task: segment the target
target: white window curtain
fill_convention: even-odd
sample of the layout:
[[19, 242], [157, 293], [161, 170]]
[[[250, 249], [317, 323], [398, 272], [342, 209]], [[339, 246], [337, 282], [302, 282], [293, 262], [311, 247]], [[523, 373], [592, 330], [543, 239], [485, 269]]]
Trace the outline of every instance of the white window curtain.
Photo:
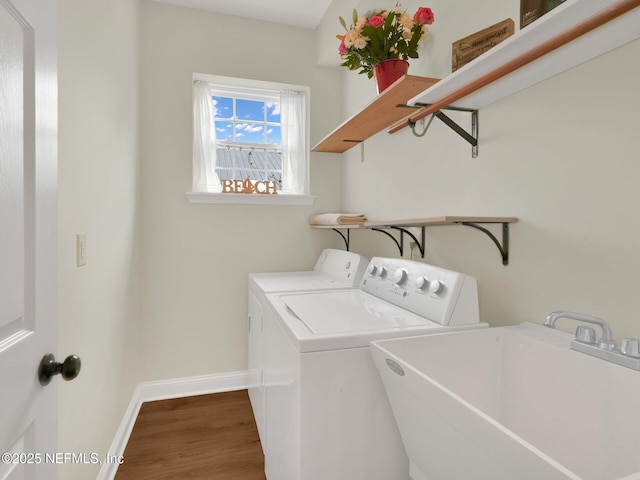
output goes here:
[[215, 110], [213, 105], [211, 87], [206, 82], [195, 81], [193, 99], [194, 104], [193, 135], [193, 192], [222, 192], [222, 187], [216, 171], [216, 157]]
[[282, 90], [280, 94], [281, 124], [283, 168], [282, 185], [282, 194], [305, 194], [306, 172], [305, 125], [306, 114], [305, 109], [306, 103], [305, 96], [302, 92]]

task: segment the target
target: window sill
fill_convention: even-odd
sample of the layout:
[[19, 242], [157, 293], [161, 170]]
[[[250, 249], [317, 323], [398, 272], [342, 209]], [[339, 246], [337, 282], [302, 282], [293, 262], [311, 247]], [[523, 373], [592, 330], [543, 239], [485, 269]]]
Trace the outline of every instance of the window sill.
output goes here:
[[263, 205], [313, 205], [316, 196], [310, 195], [295, 195], [279, 194], [275, 195], [265, 194], [247, 194], [219, 193], [187, 192], [186, 195], [190, 203], [195, 204], [240, 204]]

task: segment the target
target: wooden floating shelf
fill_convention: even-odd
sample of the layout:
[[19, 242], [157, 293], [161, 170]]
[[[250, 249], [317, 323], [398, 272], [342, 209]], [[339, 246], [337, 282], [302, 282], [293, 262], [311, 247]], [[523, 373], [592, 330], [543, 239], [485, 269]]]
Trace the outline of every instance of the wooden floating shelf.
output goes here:
[[463, 223], [514, 223], [518, 221], [517, 217], [506, 217], [450, 216], [435, 217], [404, 220], [376, 221], [368, 221], [362, 224], [338, 225], [310, 225], [314, 228], [329, 228], [334, 229], [338, 228], [353, 229], [363, 229], [401, 227], [409, 228], [416, 227], [423, 227], [447, 225], [451, 225]]
[[[316, 152], [342, 153], [384, 129], [394, 133], [431, 114], [439, 115], [441, 109], [460, 109], [470, 111], [475, 115], [478, 109], [594, 58], [640, 37], [640, 0], [569, 0], [564, 3], [442, 80], [407, 75], [393, 84], [366, 107], [341, 125], [312, 149]], [[477, 148], [477, 135], [471, 135], [473, 148]]]
[[311, 149], [316, 152], [342, 153], [375, 134], [387, 128], [391, 125], [415, 113], [414, 109], [406, 106], [408, 100], [438, 82], [439, 80], [433, 78], [405, 75], [394, 83], [379, 95], [361, 111], [346, 121]]
[[391, 126], [388, 132], [393, 133], [443, 108], [455, 108], [476, 110], [594, 58], [640, 37], [640, 0], [575, 0], [564, 3], [444, 79], [408, 101], [408, 105], [421, 105], [425, 107]]
[[[404, 249], [404, 236], [408, 235], [417, 245], [423, 259], [425, 252], [425, 231], [426, 227], [453, 225], [466, 225], [482, 232], [492, 240], [501, 254], [503, 265], [507, 265], [509, 260], [509, 224], [517, 222], [517, 217], [488, 217], [466, 216], [441, 216], [437, 217], [403, 220], [379, 221], [368, 221], [359, 225], [311, 225], [312, 228], [331, 229], [340, 234], [345, 243], [345, 247], [349, 251], [350, 241], [350, 229], [367, 229], [380, 232], [391, 238], [395, 243], [402, 256]], [[502, 242], [487, 229], [480, 224], [502, 224]], [[408, 228], [421, 228], [421, 239], [417, 238]], [[395, 230], [400, 232], [398, 239], [386, 230]], [[346, 229], [346, 235], [342, 233], [340, 229]]]

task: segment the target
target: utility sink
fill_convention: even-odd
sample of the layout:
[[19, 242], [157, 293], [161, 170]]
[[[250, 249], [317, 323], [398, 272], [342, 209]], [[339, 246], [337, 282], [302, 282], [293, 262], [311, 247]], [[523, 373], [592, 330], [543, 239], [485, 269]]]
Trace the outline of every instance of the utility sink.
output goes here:
[[640, 373], [570, 349], [572, 335], [536, 324], [524, 323], [518, 326], [472, 330], [373, 342], [372, 353], [391, 403], [410, 462], [411, 480], [554, 480], [558, 479], [589, 480], [640, 480]]

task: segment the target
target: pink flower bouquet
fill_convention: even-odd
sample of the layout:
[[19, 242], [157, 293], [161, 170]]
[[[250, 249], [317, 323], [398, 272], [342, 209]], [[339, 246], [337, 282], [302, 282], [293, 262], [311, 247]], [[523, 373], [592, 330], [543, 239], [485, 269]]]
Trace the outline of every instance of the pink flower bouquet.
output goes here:
[[372, 70], [375, 65], [387, 59], [399, 59], [418, 58], [418, 50], [421, 42], [427, 35], [426, 25], [431, 25], [434, 21], [434, 15], [431, 9], [426, 7], [419, 7], [412, 18], [405, 12], [399, 10], [397, 4], [395, 10], [376, 10], [368, 12], [365, 16], [359, 18], [356, 10], [353, 11], [353, 23], [349, 28], [343, 18], [338, 17], [347, 34], [336, 36], [340, 41], [338, 51], [344, 62], [340, 65], [352, 70], [360, 69], [360, 74], [366, 73], [370, 79], [373, 75]]

